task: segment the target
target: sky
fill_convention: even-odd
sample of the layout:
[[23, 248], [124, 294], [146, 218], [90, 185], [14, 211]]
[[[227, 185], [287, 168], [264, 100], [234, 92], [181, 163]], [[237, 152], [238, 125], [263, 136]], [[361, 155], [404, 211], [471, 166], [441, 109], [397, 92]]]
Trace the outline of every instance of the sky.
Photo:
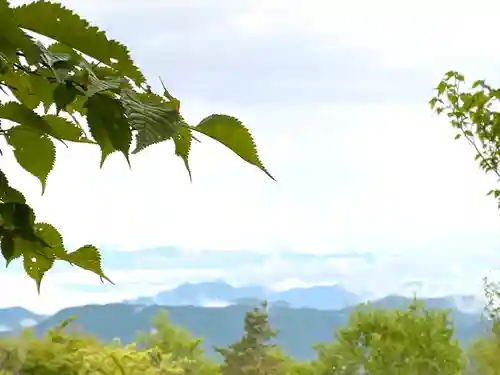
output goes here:
[[223, 279], [236, 285], [257, 284], [283, 289], [299, 285], [340, 283], [353, 292], [377, 295], [406, 292], [416, 284], [423, 295], [480, 293], [484, 275], [494, 277], [500, 268], [500, 216], [493, 199], [484, 196], [497, 182], [480, 171], [467, 144], [457, 141], [445, 117], [434, 116], [427, 103], [444, 72], [457, 69], [472, 80], [500, 81], [500, 56], [496, 27], [500, 4], [497, 0], [441, 0], [437, 1], [355, 0], [347, 2], [320, 0], [186, 0], [182, 1], [74, 0], [62, 2], [127, 46], [154, 88], [160, 90], [159, 75], [171, 93], [181, 100], [183, 115], [192, 125], [214, 112], [237, 116], [253, 132], [263, 164], [277, 178], [276, 182], [208, 138], [193, 146], [191, 160], [193, 183], [169, 143], [153, 146], [131, 159], [132, 171], [118, 154], [110, 156], [101, 170], [99, 149], [86, 145], [58, 146], [56, 163], [43, 196], [38, 181], [18, 167], [8, 152], [0, 160], [11, 183], [25, 192], [40, 221], [51, 222], [61, 231], [69, 250], [91, 242], [102, 249], [104, 269], [116, 286], [102, 284], [94, 275], [60, 264], [47, 274], [40, 295], [17, 263], [0, 272], [0, 285], [17, 285], [11, 292], [2, 292], [1, 306], [20, 305], [43, 312], [83, 303], [116, 301], [154, 293], [185, 282]]

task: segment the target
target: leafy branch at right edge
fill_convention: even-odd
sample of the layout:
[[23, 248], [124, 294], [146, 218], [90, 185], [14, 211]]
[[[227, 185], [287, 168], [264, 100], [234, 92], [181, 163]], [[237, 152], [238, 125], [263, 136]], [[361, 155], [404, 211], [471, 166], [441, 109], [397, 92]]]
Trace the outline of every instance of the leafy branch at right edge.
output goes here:
[[[500, 103], [500, 89], [492, 87], [483, 80], [476, 80], [468, 90], [463, 88], [465, 81], [464, 76], [451, 70], [444, 77], [437, 87], [435, 96], [430, 101], [431, 108], [438, 114], [446, 113], [452, 126], [457, 131], [455, 139], [464, 138], [476, 152], [475, 158], [479, 163], [480, 168], [486, 173], [494, 173], [500, 183], [500, 112], [498, 111]], [[490, 190], [488, 194], [496, 198], [500, 209], [500, 188]]]
[[[452, 126], [456, 131], [455, 139], [465, 139], [476, 153], [475, 160], [479, 162], [480, 168], [487, 174], [493, 173], [500, 182], [500, 88], [493, 87], [484, 80], [476, 80], [469, 89], [464, 89], [465, 77], [460, 73], [453, 71], [449, 71], [437, 86], [435, 95], [430, 101], [431, 108], [439, 115], [445, 113], [448, 117]], [[500, 310], [497, 305], [500, 300], [499, 285], [485, 277], [484, 282], [484, 289], [487, 302], [485, 309], [486, 315], [492, 324], [492, 332], [496, 337], [500, 337]], [[490, 189], [487, 195], [492, 196], [497, 200], [497, 206], [500, 210], [500, 188]]]

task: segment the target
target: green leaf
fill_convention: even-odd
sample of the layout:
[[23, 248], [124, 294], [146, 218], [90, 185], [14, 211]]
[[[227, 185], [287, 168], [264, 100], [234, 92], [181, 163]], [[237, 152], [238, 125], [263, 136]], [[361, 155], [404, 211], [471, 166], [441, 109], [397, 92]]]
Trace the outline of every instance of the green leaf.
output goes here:
[[178, 132], [181, 126], [179, 114], [175, 110], [169, 103], [162, 103], [155, 101], [143, 99], [130, 90], [123, 90], [121, 96], [121, 101], [125, 110], [126, 115], [132, 129], [137, 131], [136, 138], [136, 146], [132, 153], [136, 154], [143, 150], [151, 145], [170, 139]]
[[119, 101], [104, 94], [95, 94], [89, 98], [86, 105], [87, 109], [87, 120], [92, 135], [96, 142], [100, 145], [102, 153], [101, 162], [101, 168], [108, 155], [116, 150], [122, 152], [129, 164], [129, 151], [132, 138], [132, 134], [128, 123], [123, 111], [123, 107]]
[[39, 179], [42, 186], [42, 195], [45, 190], [47, 177], [53, 168], [55, 160], [55, 147], [52, 141], [46, 136], [28, 127], [22, 125], [13, 127], [8, 130], [6, 138], [8, 143], [14, 148], [14, 154], [19, 164], [28, 172]]
[[[54, 259], [49, 257], [42, 253], [32, 252], [30, 250], [30, 243], [22, 240], [16, 242], [16, 247], [21, 246], [26, 247], [26, 250], [22, 252], [23, 256], [23, 263], [25, 271], [36, 283], [37, 288], [37, 292], [40, 293], [40, 289], [42, 280], [46, 272], [51, 269], [54, 263]], [[22, 246], [17, 244], [22, 241]]]
[[46, 133], [50, 132], [50, 126], [46, 123], [42, 117], [29, 108], [22, 104], [11, 101], [0, 105], [0, 118], [3, 118], [40, 131]]
[[89, 77], [89, 83], [87, 92], [87, 96], [91, 96], [97, 93], [109, 90], [115, 90], [120, 88], [125, 81], [121, 78], [112, 78], [101, 80], [91, 75]]
[[32, 90], [43, 104], [45, 112], [46, 114], [53, 103], [53, 96], [55, 85], [50, 82], [45, 76], [41, 75], [34, 74], [30, 74], [29, 78]]
[[65, 110], [67, 106], [74, 101], [79, 92], [73, 85], [70, 81], [66, 81], [59, 84], [55, 89], [53, 93], [53, 99], [56, 106], [56, 110], [58, 114], [61, 110]]
[[445, 78], [448, 80], [456, 75], [457, 73], [453, 71], [449, 71], [445, 74]]
[[102, 270], [101, 265], [101, 258], [100, 254], [98, 250], [95, 246], [91, 245], [86, 245], [81, 247], [73, 252], [67, 254], [65, 260], [83, 269], [85, 269], [94, 273], [101, 277], [101, 279], [104, 279], [113, 284], [111, 280], [105, 276]]
[[8, 232], [2, 234], [1, 243], [0, 245], [2, 254], [6, 262], [6, 266], [8, 266], [10, 262], [14, 259], [14, 240], [12, 234]]
[[201, 133], [219, 142], [227, 147], [244, 160], [251, 164], [256, 166], [269, 176], [271, 179], [275, 180], [273, 176], [269, 173], [259, 159], [255, 143], [248, 129], [237, 119], [228, 115], [214, 114], [204, 119], [195, 127], [191, 127], [191, 129]]
[[192, 176], [189, 164], [189, 156], [192, 140], [191, 130], [186, 127], [181, 127], [178, 132], [173, 138], [175, 146], [175, 154], [180, 157], [183, 161], [188, 172], [190, 180], [192, 181]]
[[67, 253], [64, 247], [63, 240], [61, 235], [55, 227], [50, 224], [46, 223], [36, 223], [34, 226], [36, 235], [45, 242], [49, 246], [44, 246], [45, 248], [50, 247], [50, 251], [45, 250], [50, 255], [48, 256], [63, 259], [66, 257]]
[[438, 95], [439, 95], [443, 94], [447, 87], [448, 87], [446, 82], [445, 81], [441, 81], [437, 87]]
[[23, 72], [17, 71], [15, 72], [9, 71], [3, 75], [3, 79], [7, 85], [11, 87], [15, 87], [15, 89], [11, 90], [13, 95], [23, 104], [30, 109], [35, 109], [40, 103], [40, 97], [34, 93], [31, 86], [30, 75]]
[[0, 201], [6, 202], [25, 203], [25, 198], [23, 194], [10, 186], [8, 181], [4, 173], [0, 169]]
[[161, 84], [164, 91], [163, 96], [167, 98], [174, 107], [177, 113], [178, 112], [179, 114], [180, 110], [180, 101], [172, 96], [169, 92], [165, 86], [161, 77], [159, 77], [160, 81]]
[[81, 116], [86, 117], [87, 115], [86, 103], [88, 99], [86, 95], [78, 95], [74, 101], [70, 104], [67, 106], [66, 111], [69, 113], [74, 113], [75, 111], [79, 113]]
[[37, 1], [17, 7], [13, 8], [15, 15], [20, 26], [26, 29], [42, 34], [79, 51], [95, 59], [116, 69], [126, 76], [130, 77], [136, 84], [140, 85], [145, 81], [144, 77], [140, 71], [134, 64], [126, 47], [119, 43], [113, 40], [108, 40], [104, 32], [95, 27], [90, 26], [88, 22], [60, 4], [46, 1]]
[[46, 272], [51, 269], [56, 259], [65, 259], [67, 255], [63, 243], [62, 238], [58, 231], [51, 225], [46, 223], [38, 223], [34, 225], [36, 236], [42, 240], [37, 242], [30, 241], [20, 238], [16, 238], [14, 242], [15, 250], [14, 256], [22, 255], [24, 267], [26, 272], [36, 283], [39, 294], [41, 282]]
[[24, 203], [11, 202], [0, 203], [0, 228], [3, 230], [10, 231], [18, 237], [34, 243], [44, 243], [36, 234], [34, 230], [34, 226], [35, 216], [30, 206]]
[[40, 52], [36, 45], [32, 41], [17, 24], [14, 11], [9, 6], [9, 2], [5, 0], [0, 0], [0, 52], [12, 60], [17, 60], [16, 52], [19, 50], [23, 52], [30, 64], [36, 64], [39, 60]]
[[51, 50], [46, 48], [42, 43], [38, 42], [38, 45], [41, 51], [41, 57], [44, 63], [49, 66], [49, 67], [54, 68], [57, 63], [64, 62], [68, 62], [72, 60], [72, 58], [70, 54], [51, 51]]
[[67, 61], [71, 61], [77, 64], [83, 60], [83, 57], [72, 48], [62, 43], [56, 41], [48, 46], [46, 50], [56, 56], [62, 56], [66, 55], [70, 57], [71, 58]]
[[50, 114], [43, 116], [44, 120], [48, 123], [51, 128], [50, 135], [60, 140], [64, 140], [68, 141], [84, 143], [95, 143], [95, 142], [85, 137], [80, 127], [74, 123], [62, 117], [55, 115]]
[[46, 272], [51, 269], [56, 259], [61, 259], [65, 260], [67, 256], [63, 243], [62, 238], [58, 231], [52, 225], [45, 223], [38, 223], [34, 225], [35, 232], [40, 241], [28, 241], [22, 238], [14, 238], [14, 252], [11, 260], [22, 255], [23, 259], [24, 268], [26, 272], [36, 283], [39, 294], [41, 282]]
[[2, 228], [9, 230], [16, 230], [21, 228], [25, 228], [28, 230], [34, 226], [35, 217], [33, 211], [30, 206], [24, 203], [12, 202], [6, 202], [0, 204], [0, 224]]

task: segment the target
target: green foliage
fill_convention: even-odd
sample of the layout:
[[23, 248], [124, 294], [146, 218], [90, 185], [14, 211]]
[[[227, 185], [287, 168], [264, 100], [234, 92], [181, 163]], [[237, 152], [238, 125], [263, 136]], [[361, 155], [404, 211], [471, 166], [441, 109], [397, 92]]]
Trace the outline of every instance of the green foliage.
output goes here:
[[471, 344], [468, 350], [468, 359], [469, 357], [468, 369], [469, 373], [473, 374], [496, 375], [500, 375], [500, 307], [498, 303], [500, 300], [500, 288], [498, 284], [490, 281], [484, 277], [484, 289], [487, 302], [485, 309], [485, 316], [491, 324], [491, 329], [488, 336], [482, 339], [477, 340]]
[[467, 352], [463, 352], [452, 338], [453, 328], [449, 322], [448, 312], [444, 310], [427, 310], [416, 300], [407, 310], [379, 309], [363, 306], [352, 313], [348, 324], [336, 332], [335, 341], [315, 345], [318, 356], [316, 360], [300, 362], [282, 353], [280, 348], [269, 342], [278, 334], [269, 326], [269, 317], [265, 306], [248, 312], [244, 319], [245, 332], [239, 341], [224, 348], [218, 348], [224, 360], [220, 365], [208, 360], [200, 346], [201, 340], [193, 337], [185, 330], [170, 323], [165, 312], [161, 312], [153, 320], [154, 331], [138, 335], [138, 344], [123, 345], [117, 340], [106, 344], [98, 341], [93, 337], [76, 332], [64, 332], [75, 317], [69, 318], [40, 338], [36, 338], [31, 331], [26, 330], [18, 337], [0, 339], [0, 375], [81, 375], [85, 374], [124, 375], [144, 374], [149, 375], [243, 375], [275, 374], [280, 375], [356, 375], [360, 374], [381, 375], [496, 375], [500, 373], [500, 341], [494, 336], [476, 341]]
[[[240, 121], [233, 117], [219, 114], [210, 116], [201, 121], [197, 126], [192, 129], [204, 134], [218, 141], [234, 151], [239, 156], [247, 162], [254, 164], [264, 171], [270, 178], [274, 179], [265, 168], [259, 159], [257, 154], [257, 150], [249, 131]], [[231, 132], [227, 130], [231, 128]]]
[[[500, 89], [492, 87], [483, 80], [475, 81], [469, 90], [463, 88], [465, 77], [457, 72], [449, 71], [436, 88], [436, 94], [430, 101], [431, 108], [439, 114], [446, 113], [450, 120], [451, 124], [456, 131], [455, 139], [465, 138], [476, 152], [475, 159], [479, 161], [479, 166], [484, 172], [496, 174], [500, 183], [500, 112], [498, 111], [500, 102]], [[492, 189], [487, 193], [497, 199], [500, 209], [500, 189]]]
[[[151, 145], [166, 141], [174, 142], [176, 155], [182, 159], [191, 178], [189, 157], [194, 131], [219, 141], [247, 162], [259, 168], [272, 178], [260, 160], [251, 134], [238, 119], [225, 115], [210, 115], [194, 127], [187, 124], [180, 113], [180, 102], [164, 88], [163, 96], [153, 93], [144, 76], [132, 60], [126, 47], [116, 41], [108, 39], [105, 33], [90, 25], [76, 14], [59, 4], [45, 1], [38, 1], [12, 8], [6, 0], [0, 0], [0, 88], [9, 99], [0, 103], [0, 136], [4, 137], [8, 146], [0, 152], [12, 151], [20, 166], [40, 181], [43, 193], [56, 160], [56, 141], [65, 144], [72, 142], [98, 145], [101, 151], [101, 167], [109, 155], [115, 152], [122, 153], [130, 166], [130, 155], [139, 153]], [[5, 173], [0, 170], [0, 236], [2, 253], [8, 265], [14, 259], [22, 256], [27, 274], [35, 280], [38, 290], [44, 275], [56, 260], [62, 260], [90, 271], [109, 281], [102, 271], [99, 251], [93, 245], [86, 245], [70, 253], [65, 248], [61, 237], [54, 227], [36, 222], [34, 213], [20, 192], [11, 186]], [[53, 41], [47, 46], [38, 41], [40, 35]], [[49, 240], [43, 236], [40, 225], [50, 234]]]
[[152, 332], [139, 334], [137, 338], [137, 343], [140, 347], [150, 351], [155, 361], [160, 361], [165, 354], [174, 363], [181, 364], [185, 372], [200, 375], [207, 375], [212, 374], [218, 370], [216, 364], [203, 358], [205, 354], [201, 344], [201, 340], [193, 338], [188, 331], [180, 327], [173, 326], [168, 319], [167, 311], [163, 310], [153, 319], [153, 328]]
[[403, 374], [407, 375], [418, 374], [438, 375], [458, 374], [463, 367], [460, 348], [456, 340], [452, 339], [453, 329], [449, 322], [447, 311], [428, 311], [416, 300], [406, 311], [375, 309], [368, 307], [359, 309], [351, 315], [348, 325], [336, 333], [337, 342], [317, 345], [319, 360], [318, 368], [320, 374], [330, 374], [332, 368], [337, 374], [354, 375], [360, 372], [375, 375]]
[[230, 345], [228, 348], [216, 348], [216, 351], [220, 353], [224, 358], [224, 362], [221, 366], [221, 375], [252, 375], [275, 374], [285, 374], [285, 359], [275, 345], [269, 343], [278, 333], [273, 331], [269, 323], [269, 317], [267, 311], [267, 304], [265, 303], [259, 308], [254, 308], [253, 311], [246, 313], [244, 323], [244, 334], [240, 341]]
[[74, 334], [70, 335], [64, 334], [59, 326], [41, 339], [37, 339], [28, 333], [22, 337], [11, 340], [4, 340], [0, 345], [0, 369], [6, 374], [12, 375], [20, 373], [27, 375], [54, 375], [58, 374], [73, 375], [87, 374], [120, 375], [151, 375], [184, 374], [183, 368], [171, 361], [168, 355], [162, 356], [159, 361], [154, 361], [154, 354], [150, 351], [137, 351], [134, 344], [123, 348], [96, 342], [93, 338]]
[[493, 375], [500, 375], [500, 341], [498, 336], [491, 336], [489, 337], [475, 341], [468, 349], [468, 357], [469, 361], [467, 370], [470, 374]]

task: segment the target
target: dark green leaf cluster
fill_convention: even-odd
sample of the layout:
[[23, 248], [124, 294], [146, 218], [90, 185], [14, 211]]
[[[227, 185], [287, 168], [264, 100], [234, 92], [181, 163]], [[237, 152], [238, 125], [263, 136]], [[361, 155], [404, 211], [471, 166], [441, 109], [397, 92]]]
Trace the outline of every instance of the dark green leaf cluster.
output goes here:
[[[237, 118], [220, 114], [208, 116], [194, 127], [186, 123], [180, 113], [180, 102], [165, 89], [162, 95], [154, 94], [140, 70], [134, 64], [126, 47], [116, 41], [108, 39], [105, 33], [99, 30], [62, 5], [46, 1], [37, 1], [17, 7], [10, 6], [7, 0], [0, 0], [0, 88], [9, 99], [0, 103], [0, 135], [5, 138], [8, 148], [0, 151], [12, 151], [19, 165], [39, 180], [44, 193], [48, 177], [56, 160], [56, 141], [66, 145], [71, 142], [97, 145], [101, 151], [101, 167], [109, 155], [115, 152], [122, 153], [130, 166], [130, 157], [154, 144], [166, 141], [174, 142], [176, 155], [182, 159], [191, 178], [189, 156], [194, 132], [201, 133], [218, 141], [233, 151], [244, 160], [258, 167], [272, 178], [259, 159], [253, 139], [247, 128]], [[106, 279], [101, 268], [99, 251], [93, 246], [86, 245], [68, 254], [57, 230], [48, 224], [36, 222], [34, 213], [21, 193], [10, 185], [7, 176], [0, 170], [0, 236], [2, 253], [8, 265], [15, 258], [22, 257], [27, 274], [35, 280], [39, 290], [42, 278], [56, 260], [63, 260], [93, 272]], [[41, 36], [52, 39], [52, 43], [46, 45], [40, 42]]]
[[[485, 172], [496, 174], [500, 183], [500, 113], [499, 109], [500, 99], [500, 88], [491, 87], [483, 80], [475, 81], [469, 90], [463, 88], [465, 81], [464, 76], [454, 71], [449, 71], [436, 88], [436, 94], [430, 101], [431, 108], [439, 114], [444, 113], [449, 117], [451, 125], [458, 131], [454, 139], [465, 138], [476, 152], [475, 159], [479, 161], [480, 168]], [[500, 209], [500, 189], [492, 189], [487, 193], [497, 199]]]

